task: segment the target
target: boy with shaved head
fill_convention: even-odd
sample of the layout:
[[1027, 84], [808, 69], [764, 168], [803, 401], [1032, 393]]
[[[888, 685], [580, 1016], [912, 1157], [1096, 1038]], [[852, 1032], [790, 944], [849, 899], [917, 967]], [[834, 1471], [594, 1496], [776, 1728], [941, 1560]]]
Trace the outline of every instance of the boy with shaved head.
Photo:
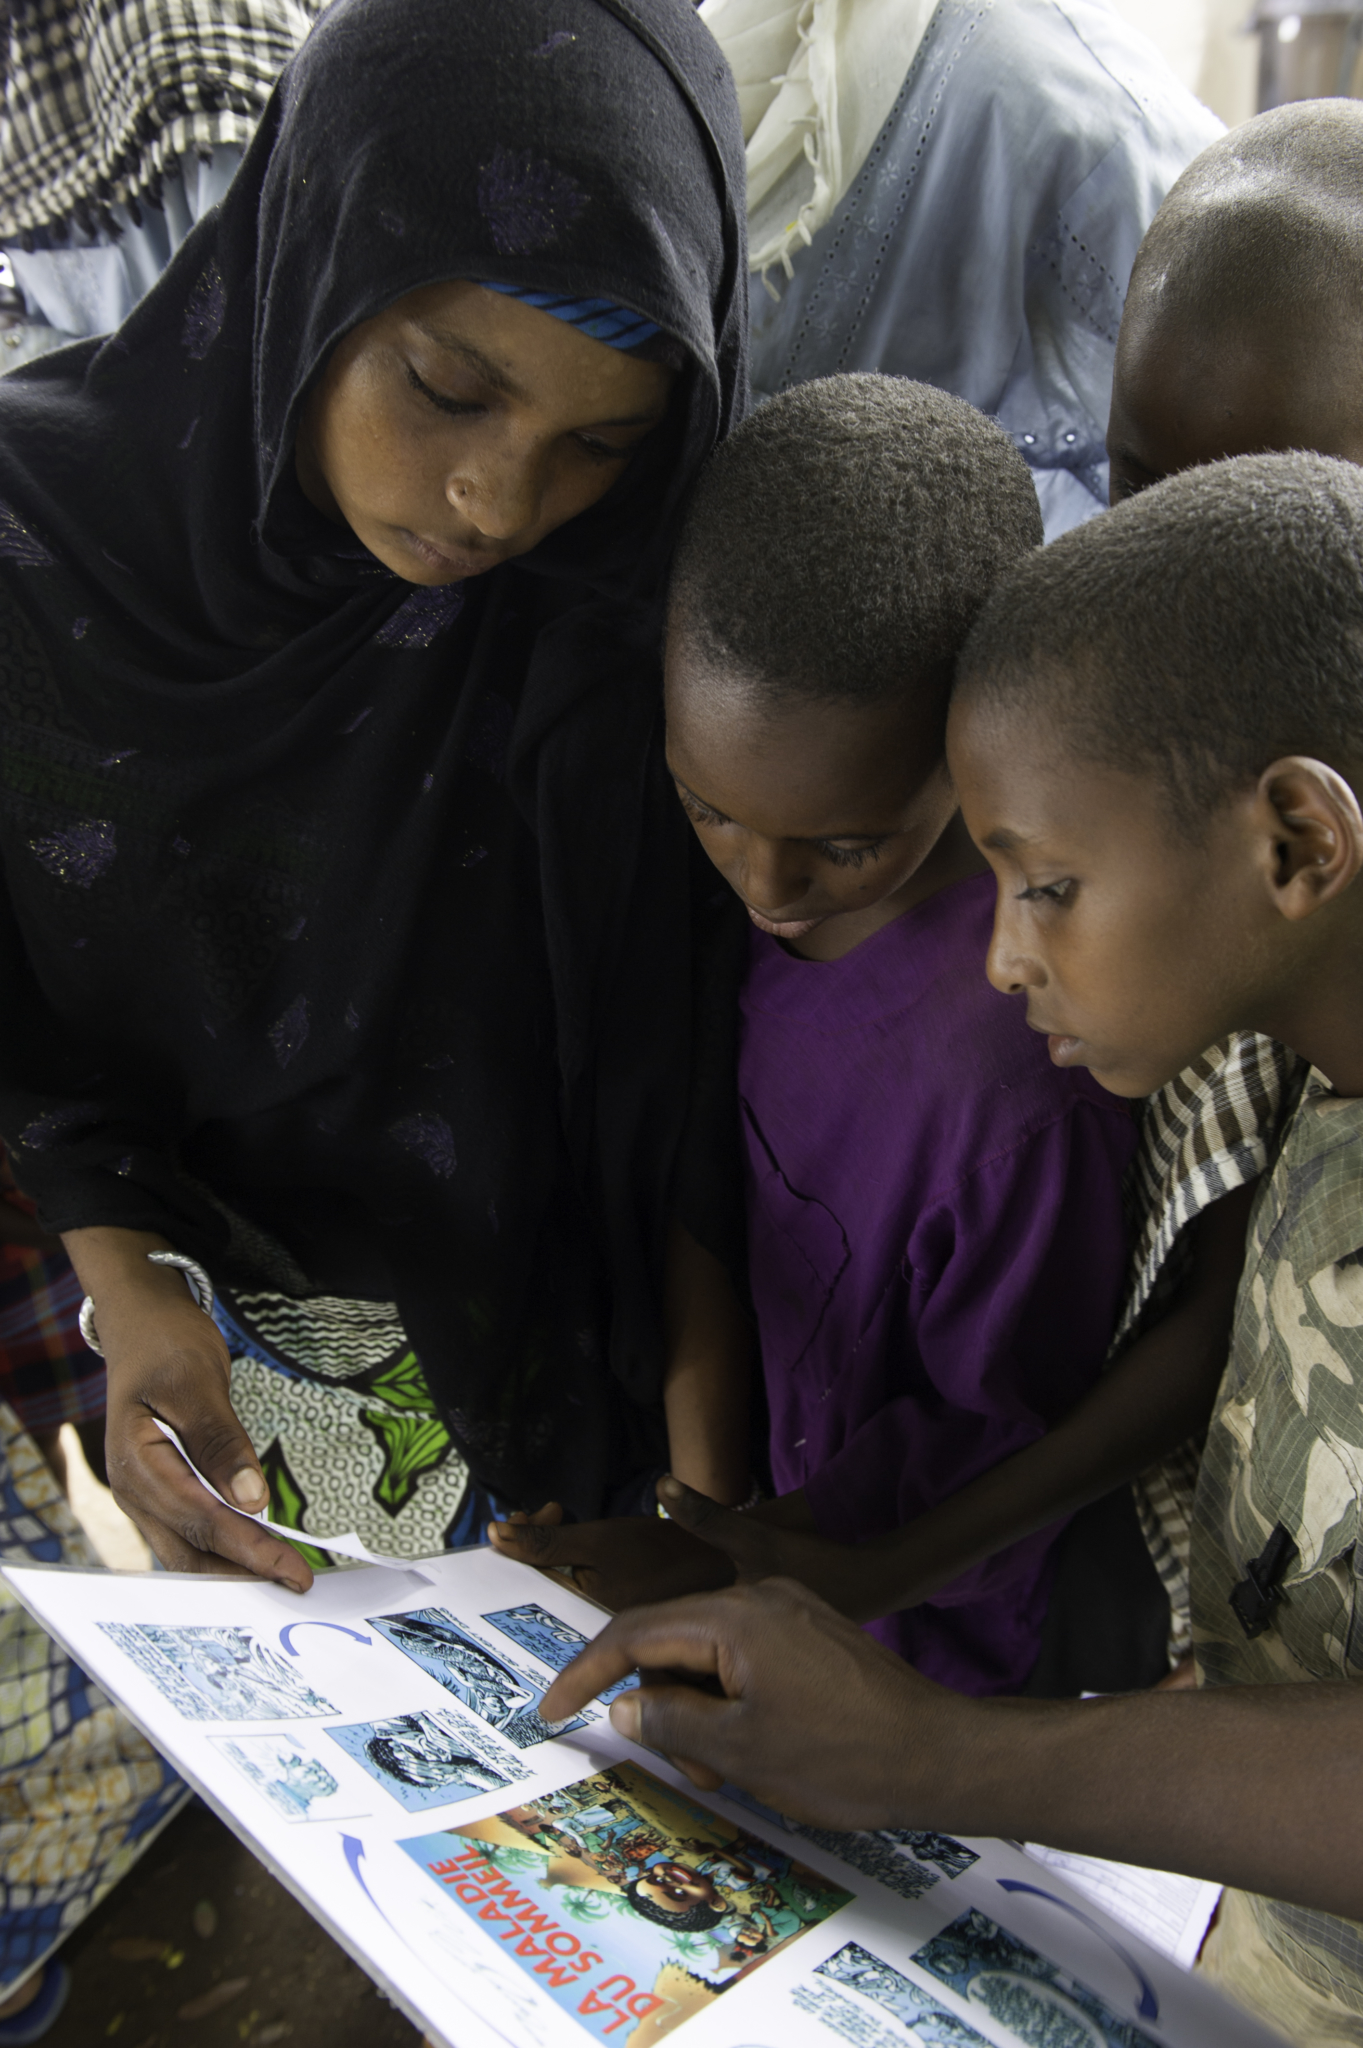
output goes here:
[[[796, 1818], [835, 1828], [907, 1827], [1028, 1839], [1216, 1879], [1229, 1885], [1202, 1966], [1233, 1996], [1302, 2048], [1363, 2042], [1363, 1200], [1363, 469], [1309, 454], [1241, 458], [1179, 476], [1026, 558], [1002, 579], [959, 663], [947, 750], [965, 821], [998, 881], [989, 979], [1021, 1001], [1059, 1066], [1084, 1066], [1115, 1095], [1144, 1096], [1172, 1080], [1199, 1049], [1239, 1030], [1267, 1034], [1300, 1056], [1303, 1075], [1254, 1203], [1227, 1367], [1214, 1407], [1192, 1520], [1192, 1583], [1199, 1689], [1079, 1701], [969, 1700], [933, 1685], [803, 1588], [775, 1579], [629, 1612], [613, 1621], [545, 1696], [544, 1714], [565, 1717], [635, 1666], [660, 1675], [610, 1708], [622, 1734], [674, 1756], [699, 1785], [734, 1782]], [[687, 1670], [718, 1681], [722, 1698], [680, 1682]]]
[[1230, 132], [1199, 155], [1174, 185], [1142, 242], [1132, 273], [1118, 342], [1108, 440], [1113, 504], [1176, 471], [1230, 455], [1300, 448], [1363, 463], [1363, 104], [1353, 99], [1304, 101], [1275, 109]]
[[[1301, 449], [1363, 463], [1363, 105], [1352, 99], [1305, 101], [1277, 108], [1233, 130], [1203, 151], [1173, 186], [1143, 240], [1132, 272], [1118, 343], [1108, 435], [1111, 501], [1114, 505], [1172, 474], [1229, 456]], [[1192, 1223], [1214, 1230], [1210, 1209], [1228, 1214], [1225, 1193], [1248, 1187], [1262, 1171], [1299, 1076], [1284, 1049], [1258, 1034], [1239, 1033], [1210, 1048], [1147, 1103], [1137, 1171], [1144, 1200], [1151, 1290], [1163, 1284], [1156, 1257], [1167, 1242], [1174, 1272]], [[1190, 1527], [1199, 1449], [1195, 1441], [1142, 1474], [1134, 1489], [1144, 1533], [1171, 1600], [1175, 1649], [1188, 1642]]]

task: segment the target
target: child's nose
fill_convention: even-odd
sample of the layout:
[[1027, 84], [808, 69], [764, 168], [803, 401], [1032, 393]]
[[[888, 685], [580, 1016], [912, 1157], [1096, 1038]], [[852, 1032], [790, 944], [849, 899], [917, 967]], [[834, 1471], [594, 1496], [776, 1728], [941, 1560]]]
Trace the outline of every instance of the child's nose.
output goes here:
[[1039, 965], [1019, 944], [1000, 902], [996, 909], [995, 921], [986, 960], [986, 974], [992, 986], [1003, 993], [1015, 994], [1043, 984], [1045, 977]]
[[775, 842], [754, 839], [745, 851], [744, 869], [741, 884], [743, 894], [754, 909], [774, 917], [779, 912], [795, 908], [809, 891], [810, 879], [794, 850]]
[[495, 541], [513, 540], [530, 530], [539, 519], [547, 472], [546, 450], [533, 445], [521, 445], [508, 436], [504, 446], [498, 449], [499, 461], [484, 460], [480, 466], [469, 464], [447, 479], [445, 494], [449, 502], [470, 519], [482, 536]]

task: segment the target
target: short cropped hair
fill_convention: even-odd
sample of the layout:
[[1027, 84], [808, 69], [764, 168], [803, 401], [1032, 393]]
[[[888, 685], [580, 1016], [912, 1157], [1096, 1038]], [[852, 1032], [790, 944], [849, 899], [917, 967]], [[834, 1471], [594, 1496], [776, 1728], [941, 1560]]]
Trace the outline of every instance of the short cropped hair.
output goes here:
[[1353, 362], [1363, 356], [1363, 105], [1353, 99], [1297, 102], [1267, 112], [1231, 131], [1201, 153], [1173, 185], [1145, 235], [1133, 269], [1127, 302], [1160, 318], [1192, 319], [1205, 329], [1263, 327], [1304, 314]]
[[1197, 840], [1210, 810], [1253, 784], [1273, 760], [1291, 753], [1320, 757], [1344, 773], [1363, 759], [1363, 469], [1337, 459], [1292, 453], [1237, 457], [1173, 476], [1028, 558], [997, 587], [975, 625], [957, 669], [956, 698], [1044, 722], [1062, 753], [1158, 780], [1180, 835]]
[[738, 672], [760, 700], [773, 708], [794, 701], [881, 702], [909, 688], [936, 685], [944, 702], [952, 664], [977, 612], [1000, 573], [1042, 540], [1041, 518], [1029, 471], [1008, 435], [970, 405], [933, 387], [881, 374], [846, 374], [807, 382], [762, 404], [712, 455], [691, 497], [673, 568], [669, 617], [709, 663]]

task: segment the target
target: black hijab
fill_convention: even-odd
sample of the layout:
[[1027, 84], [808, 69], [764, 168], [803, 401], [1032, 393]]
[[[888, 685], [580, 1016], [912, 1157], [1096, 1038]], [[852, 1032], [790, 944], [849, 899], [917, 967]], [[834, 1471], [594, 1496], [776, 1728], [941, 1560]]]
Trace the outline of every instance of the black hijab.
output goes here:
[[[514, 1503], [556, 1495], [589, 1514], [656, 1448], [661, 1255], [690, 1089], [699, 911], [690, 844], [661, 763], [657, 607], [677, 509], [697, 466], [746, 406], [743, 146], [728, 68], [687, 0], [335, 0], [283, 77], [232, 188], [115, 337], [60, 352], [0, 382], [0, 840], [8, 898], [0, 940], [0, 1121], [20, 1178], [54, 1229], [104, 1223], [160, 1231], [229, 1284], [396, 1299], [441, 1409], [479, 1479]], [[402, 583], [301, 496], [291, 460], [301, 402], [340, 337], [411, 289], [454, 277], [612, 299], [652, 320], [688, 354], [669, 417], [605, 498], [526, 555], [460, 587]], [[704, 1187], [692, 1155], [680, 1182]]]

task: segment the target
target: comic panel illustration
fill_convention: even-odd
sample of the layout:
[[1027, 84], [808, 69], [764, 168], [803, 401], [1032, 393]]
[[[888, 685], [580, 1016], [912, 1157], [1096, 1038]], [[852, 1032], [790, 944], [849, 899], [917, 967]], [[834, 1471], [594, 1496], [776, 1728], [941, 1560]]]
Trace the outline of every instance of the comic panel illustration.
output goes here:
[[914, 1962], [1006, 2027], [1030, 2048], [1046, 2048], [1060, 2038], [1080, 2048], [1157, 2048], [1152, 2035], [1117, 2014], [1090, 1989], [1008, 1931], [972, 1907], [913, 1955]]
[[[466, 1708], [520, 1750], [548, 1740], [551, 1732], [535, 1711], [548, 1686], [507, 1654], [494, 1651], [446, 1609], [427, 1608], [370, 1619], [369, 1625], [446, 1689]], [[587, 1715], [566, 1725], [578, 1729], [596, 1716]]]
[[363, 1802], [343, 1792], [338, 1779], [313, 1749], [290, 1732], [212, 1739], [213, 1745], [282, 1818], [291, 1822], [340, 1820], [358, 1817], [364, 1810]]
[[335, 1714], [338, 1710], [316, 1692], [274, 1651], [259, 1641], [248, 1627], [103, 1623], [98, 1626], [137, 1666], [185, 1719], [200, 1721], [262, 1721], [310, 1718]]
[[624, 1763], [475, 1823], [404, 1842], [401, 1847], [493, 1938], [593, 2037], [628, 2039], [645, 2020], [650, 2041], [712, 2005], [725, 1990], [851, 1901], [852, 1893], [670, 1788], [638, 1766]]
[[[536, 1603], [525, 1603], [513, 1608], [486, 1613], [482, 1618], [496, 1630], [556, 1672], [560, 1672], [586, 1647], [588, 1639], [571, 1624], [554, 1615]], [[623, 1692], [638, 1687], [637, 1674], [631, 1674], [598, 1696], [603, 1704], [608, 1704]]]
[[884, 1831], [885, 1837], [899, 1845], [920, 1861], [933, 1864], [953, 1881], [979, 1861], [979, 1855], [954, 1838], [937, 1832], [895, 1829]]
[[[979, 1858], [948, 1836], [905, 1831], [845, 1832], [827, 1830], [796, 1821], [770, 1808], [736, 1786], [726, 1784], [720, 1788], [724, 1797], [753, 1812], [756, 1816], [805, 1839], [911, 1903], [923, 1897], [938, 1884], [941, 1872], [954, 1878]], [[930, 1868], [909, 1853], [909, 1845], [928, 1844], [922, 1851], [938, 1868]]]
[[790, 1998], [796, 2010], [818, 2021], [835, 2036], [852, 2044], [854, 2048], [905, 2048], [905, 2037], [901, 2029], [882, 2024], [863, 2007], [825, 1985], [806, 1979], [791, 1987]]
[[841, 1860], [864, 1876], [872, 1878], [900, 1897], [911, 1902], [922, 1898], [939, 1883], [939, 1873], [912, 1858], [877, 1832], [834, 1832], [786, 1819], [782, 1822], [784, 1827]]
[[848, 1943], [815, 1969], [815, 1975], [849, 1988], [903, 2022], [915, 2039], [936, 2048], [989, 2048], [982, 2036], [901, 1972], [857, 1943]]
[[531, 1774], [513, 1753], [492, 1741], [476, 1723], [449, 1712], [415, 1711], [375, 1722], [327, 1728], [326, 1734], [367, 1771], [407, 1811], [419, 1811], [455, 1803], [520, 1782]]

